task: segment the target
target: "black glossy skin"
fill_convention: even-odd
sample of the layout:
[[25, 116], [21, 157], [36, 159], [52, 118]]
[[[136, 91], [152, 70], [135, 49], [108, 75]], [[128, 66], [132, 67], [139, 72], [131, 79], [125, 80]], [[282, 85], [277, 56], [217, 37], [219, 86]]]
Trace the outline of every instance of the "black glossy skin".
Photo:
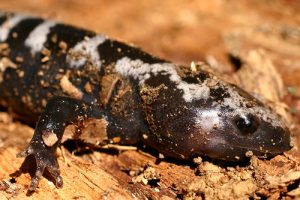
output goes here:
[[[223, 160], [238, 161], [246, 159], [245, 153], [251, 151], [254, 155], [261, 156], [276, 155], [290, 149], [290, 132], [275, 113], [260, 116], [256, 116], [257, 110], [269, 113], [270, 109], [265, 107], [257, 100], [240, 89], [218, 79], [215, 85], [210, 85], [206, 82], [215, 81], [215, 77], [204, 71], [197, 71], [174, 65], [165, 71], [159, 67], [165, 66], [166, 61], [155, 57], [131, 46], [107, 38], [96, 48], [101, 60], [100, 68], [86, 56], [87, 61], [79, 67], [72, 66], [67, 58], [70, 54], [70, 50], [87, 37], [91, 38], [96, 37], [95, 33], [70, 26], [61, 24], [57, 24], [51, 27], [46, 40], [43, 44], [43, 48], [49, 50], [48, 59], [43, 61], [45, 54], [42, 50], [32, 54], [30, 49], [24, 42], [34, 28], [45, 21], [38, 18], [31, 19], [25, 18], [10, 29], [8, 36], [2, 43], [8, 45], [7, 49], [2, 49], [0, 53], [1, 63], [7, 58], [12, 62], [2, 69], [1, 74], [0, 91], [1, 95], [0, 100], [1, 105], [8, 107], [25, 121], [32, 122], [38, 120], [33, 138], [25, 151], [21, 152], [19, 156], [35, 155], [37, 165], [37, 171], [28, 190], [34, 191], [46, 167], [54, 178], [58, 187], [62, 187], [62, 182], [57, 161], [54, 154], [62, 138], [65, 127], [69, 124], [75, 124], [79, 130], [81, 124], [88, 119], [105, 119], [106, 125], [105, 138], [97, 144], [115, 143], [131, 145], [141, 143], [153, 148], [167, 156], [179, 159], [189, 159], [197, 155], [203, 155]], [[128, 75], [117, 67], [124, 57], [130, 59], [127, 64], [139, 60], [141, 66], [149, 66], [153, 71]], [[201, 93], [196, 95], [188, 91], [191, 96], [184, 98], [185, 92], [181, 87], [195, 87], [202, 84], [209, 89], [209, 94], [201, 98]], [[60, 82], [65, 75], [70, 83], [81, 92], [79, 96], [66, 91]], [[43, 138], [46, 133], [52, 133], [57, 139], [54, 144], [48, 145]], [[4, 24], [7, 19], [15, 15], [11, 14], [0, 17], [0, 26]], [[65, 49], [60, 45], [62, 41], [66, 44]], [[236, 113], [237, 106], [241, 107], [241, 111]], [[212, 124], [216, 119], [219, 126]], [[159, 72], [153, 72], [156, 66]], [[149, 76], [144, 80], [144, 73]], [[106, 92], [107, 84], [110, 92]], [[254, 109], [247, 114], [248, 109]], [[202, 123], [203, 116], [206, 121]]]

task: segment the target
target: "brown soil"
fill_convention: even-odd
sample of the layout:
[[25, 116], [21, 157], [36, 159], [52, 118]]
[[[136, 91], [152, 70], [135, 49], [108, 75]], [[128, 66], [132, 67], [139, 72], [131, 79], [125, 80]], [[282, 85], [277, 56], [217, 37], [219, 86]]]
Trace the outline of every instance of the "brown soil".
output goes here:
[[[36, 192], [31, 195], [30, 199], [148, 199], [230, 199], [267, 198], [272, 199], [300, 197], [300, 155], [298, 149], [300, 138], [299, 124], [300, 116], [300, 0], [294, 0], [241, 0], [237, 1], [231, 0], [187, 0], [183, 1], [165, 0], [142, 1], [138, 0], [122, 1], [88, 0], [84, 1], [70, 0], [47, 0], [33, 1], [12, 0], [8, 1], [0, 1], [1, 10], [24, 12], [57, 20], [106, 34], [117, 39], [133, 43], [154, 54], [175, 62], [189, 65], [191, 61], [207, 61], [214, 70], [258, 96], [266, 99], [286, 120], [293, 134], [294, 149], [270, 160], [260, 160], [253, 156], [249, 165], [237, 166], [226, 166], [197, 159], [198, 167], [191, 163], [177, 163], [170, 160], [157, 161], [154, 156], [130, 147], [116, 147], [119, 153], [110, 150], [88, 151], [75, 156], [63, 147], [59, 151], [59, 162], [64, 182], [63, 189], [56, 189], [51, 179], [43, 178]], [[30, 181], [31, 175], [34, 171], [34, 160], [28, 159], [22, 168], [30, 173], [18, 173], [23, 160], [16, 158], [16, 154], [26, 147], [33, 133], [33, 129], [12, 119], [7, 113], [0, 113], [0, 199], [24, 199]], [[13, 173], [18, 176], [11, 179]]]

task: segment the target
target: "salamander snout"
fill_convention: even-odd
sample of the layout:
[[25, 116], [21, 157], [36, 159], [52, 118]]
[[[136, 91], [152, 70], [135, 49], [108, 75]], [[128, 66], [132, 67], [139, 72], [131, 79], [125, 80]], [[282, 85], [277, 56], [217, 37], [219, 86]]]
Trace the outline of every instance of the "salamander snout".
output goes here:
[[202, 147], [198, 147], [199, 154], [206, 155], [210, 157], [224, 160], [241, 161], [252, 155], [255, 155], [259, 157], [268, 157], [276, 155], [288, 150], [291, 148], [290, 132], [283, 121], [281, 117], [269, 108], [253, 97], [239, 88], [233, 86], [229, 95], [221, 101], [207, 106], [206, 109], [195, 109], [195, 123], [198, 130], [194, 128], [194, 132], [199, 133], [199, 136], [204, 140]]
[[[240, 149], [240, 151], [247, 149], [249, 153], [251, 151], [254, 155], [267, 157], [276, 155], [288, 150], [291, 148], [290, 133], [289, 129], [285, 126], [281, 118], [277, 114], [273, 113], [266, 108], [261, 108], [261, 110], [265, 110], [264, 114], [260, 113], [255, 113], [259, 116], [255, 116], [254, 114], [250, 113], [243, 115], [237, 115], [233, 121], [233, 129], [236, 129], [237, 134], [237, 140], [235, 141], [233, 140], [228, 142], [233, 146], [236, 146], [236, 149]], [[269, 117], [264, 117], [265, 113]], [[244, 143], [246, 140], [247, 144]]]
[[199, 145], [191, 147], [190, 148], [195, 150], [194, 153], [207, 156], [213, 158], [224, 160], [237, 161], [243, 160], [252, 155], [255, 155], [259, 157], [268, 157], [276, 155], [288, 150], [291, 148], [290, 133], [289, 129], [284, 124], [280, 117], [268, 108], [262, 107], [256, 107], [244, 109], [240, 109], [233, 110], [225, 107], [220, 110], [219, 108], [211, 108], [207, 110], [197, 110], [195, 119], [195, 128], [193, 131], [193, 135], [197, 135]]
[[[228, 83], [221, 80], [216, 80], [206, 74], [201, 73], [191, 76], [185, 76], [183, 80], [191, 83], [183, 82], [178, 86], [160, 87], [152, 93], [157, 94], [153, 100], [149, 102], [147, 97], [146, 119], [152, 134], [147, 135], [144, 143], [155, 148], [165, 155], [176, 158], [185, 159], [189, 159], [195, 156], [205, 156], [217, 159], [231, 161], [242, 161], [253, 155], [260, 157], [268, 157], [276, 155], [288, 150], [291, 148], [290, 133], [280, 116], [270, 109], [257, 99], [237, 86]], [[146, 89], [153, 90], [154, 85]]]

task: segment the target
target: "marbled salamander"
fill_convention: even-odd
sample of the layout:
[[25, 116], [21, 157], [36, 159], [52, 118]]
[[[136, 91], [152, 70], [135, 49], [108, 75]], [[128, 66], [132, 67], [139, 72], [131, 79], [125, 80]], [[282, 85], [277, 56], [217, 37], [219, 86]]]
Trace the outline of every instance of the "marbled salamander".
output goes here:
[[35, 190], [46, 167], [56, 181], [57, 187], [63, 186], [58, 164], [54, 154], [62, 138], [66, 126], [72, 124], [76, 126], [75, 136], [88, 142], [92, 141], [99, 145], [114, 143], [129, 145], [141, 143], [154, 149], [166, 156], [181, 159], [189, 159], [199, 154], [213, 158], [232, 161], [246, 159], [247, 153], [259, 156], [272, 156], [290, 149], [290, 133], [278, 115], [259, 101], [238, 87], [220, 80], [214, 75], [200, 69], [183, 67], [153, 56], [139, 49], [108, 38], [106, 36], [71, 26], [20, 14], [0, 13], [0, 103], [29, 123], [38, 120], [33, 137], [26, 150], [17, 155], [20, 157], [34, 155], [37, 165], [36, 173], [32, 180], [29, 190]]

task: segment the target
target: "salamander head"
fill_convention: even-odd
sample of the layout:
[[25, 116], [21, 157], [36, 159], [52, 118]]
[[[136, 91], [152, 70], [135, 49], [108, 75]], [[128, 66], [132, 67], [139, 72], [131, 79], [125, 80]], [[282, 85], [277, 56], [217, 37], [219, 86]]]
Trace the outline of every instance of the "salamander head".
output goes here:
[[144, 134], [144, 143], [149, 146], [170, 157], [186, 159], [193, 157], [195, 155], [203, 155], [219, 159], [236, 161], [245, 159], [246, 155], [269, 156], [279, 154], [291, 148], [290, 143], [290, 135], [289, 131], [278, 115], [273, 112], [256, 99], [239, 88], [223, 81], [208, 72], [176, 66], [170, 63], [155, 63], [153, 64], [145, 63], [141, 60], [133, 60], [127, 57], [125, 57], [117, 61], [115, 68], [117, 72], [124, 76], [133, 78], [139, 84], [143, 110], [145, 119], [150, 130], [148, 134]]
[[187, 159], [196, 155], [200, 155], [223, 160], [236, 161], [246, 160], [247, 156], [254, 155], [261, 157], [267, 157], [276, 155], [288, 150], [291, 148], [290, 139], [290, 133], [280, 116], [269, 108], [265, 106], [258, 100], [238, 87], [220, 80], [212, 79], [210, 74], [199, 73], [190, 77], [186, 76], [176, 85], [172, 86], [172, 82], [166, 83], [167, 87], [163, 85], [156, 86], [154, 79], [148, 82], [153, 85], [146, 89], [151, 94], [157, 94], [147, 110], [147, 119], [151, 129], [154, 134], [148, 137], [145, 143], [157, 149], [166, 155], [171, 157]]
[[[190, 147], [197, 153], [219, 159], [236, 161], [245, 159], [246, 157], [254, 154], [259, 157], [267, 157], [276, 155], [288, 150], [291, 148], [290, 133], [280, 117], [275, 112], [241, 89], [236, 86], [225, 83], [225, 85], [221, 84], [211, 90], [211, 102], [205, 106], [201, 105], [197, 106], [196, 101], [194, 107], [194, 125], [193, 132], [201, 146]], [[192, 142], [190, 145], [194, 145]]]
[[149, 135], [144, 142], [150, 146], [155, 148], [167, 156], [184, 159], [188, 159], [198, 155], [224, 160], [233, 161], [240, 161], [245, 160], [248, 156], [255, 155], [259, 157], [268, 157], [276, 155], [288, 150], [291, 148], [290, 133], [280, 116], [252, 96], [236, 86], [220, 81], [216, 85], [204, 90], [209, 92], [207, 98], [201, 98], [187, 102], [181, 95], [175, 87], [167, 87], [163, 86], [155, 89], [151, 88], [147, 88], [147, 93], [157, 94], [155, 101], [151, 100], [150, 109], [147, 108], [147, 120], [153, 134]]

